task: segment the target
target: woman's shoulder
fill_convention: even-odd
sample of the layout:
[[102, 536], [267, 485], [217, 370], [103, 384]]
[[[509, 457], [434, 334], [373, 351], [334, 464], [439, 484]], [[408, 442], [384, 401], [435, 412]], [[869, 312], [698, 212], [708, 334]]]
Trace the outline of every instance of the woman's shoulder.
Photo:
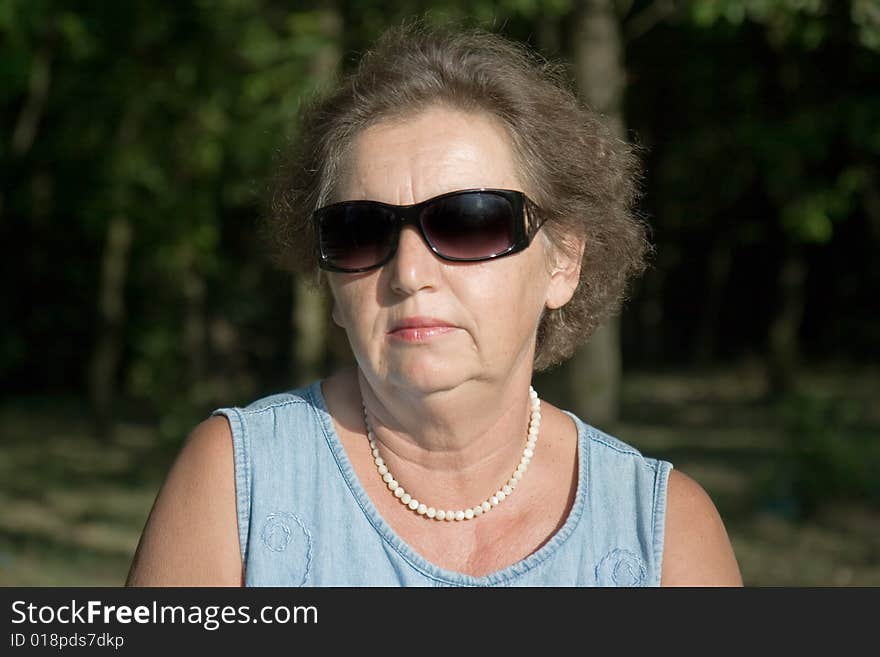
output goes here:
[[269, 411], [281, 407], [302, 404], [315, 404], [315, 387], [320, 385], [320, 381], [316, 380], [298, 387], [283, 391], [271, 392], [240, 405], [235, 405], [219, 408], [212, 413], [215, 414], [232, 409], [244, 414], [254, 414]]
[[211, 416], [224, 416], [228, 421], [237, 455], [242, 458], [255, 449], [254, 455], [265, 452], [270, 459], [275, 458], [277, 449], [285, 450], [290, 446], [291, 437], [295, 437], [298, 443], [307, 439], [331, 436], [335, 433], [332, 418], [336, 418], [338, 409], [331, 405], [331, 398], [327, 396], [329, 379], [316, 379], [307, 384], [281, 392], [270, 393], [241, 406], [220, 407], [212, 411]]
[[[198, 424], [185, 441], [161, 487], [147, 521], [133, 561], [127, 582], [128, 586], [209, 586], [213, 585], [238, 586], [242, 580], [242, 564], [238, 546], [231, 434], [228, 423], [222, 417], [211, 417]], [[211, 549], [205, 552], [204, 545], [210, 545]]]
[[672, 470], [672, 464], [667, 461], [644, 454], [638, 447], [598, 428], [586, 422], [570, 411], [563, 411], [573, 419], [577, 428], [580, 441], [587, 448], [594, 459], [600, 459], [608, 463], [627, 464], [646, 469], [655, 474], [667, 470]]
[[[247, 516], [238, 512], [247, 496], [247, 485], [239, 491], [235, 481], [244, 482], [259, 456], [265, 452], [263, 459], [276, 458], [281, 452], [276, 448], [280, 441], [275, 439], [275, 426], [288, 425], [292, 415], [279, 419], [278, 414], [290, 410], [309, 407], [313, 402], [312, 388], [318, 381], [305, 386], [263, 396], [244, 405], [218, 408], [192, 430], [184, 442], [160, 490], [148, 519], [129, 574], [128, 584], [135, 586], [164, 585], [240, 585], [242, 575], [242, 529], [238, 523], [247, 521]], [[205, 544], [213, 546], [206, 556]], [[261, 446], [255, 451], [252, 444]]]
[[[664, 509], [662, 520], [663, 528], [657, 528], [663, 538], [661, 586], [740, 586], [742, 580], [726, 529], [718, 511], [710, 496], [699, 483], [664, 460], [644, 455], [638, 448], [589, 424], [569, 413], [575, 419], [581, 438], [588, 445], [591, 462], [590, 472], [595, 479], [590, 491], [599, 496], [610, 487], [621, 486], [636, 493], [642, 499], [652, 499], [655, 507]], [[618, 503], [625, 498], [616, 498]]]
[[742, 579], [726, 528], [712, 499], [699, 483], [680, 471], [670, 473], [667, 489], [665, 543], [661, 586], [742, 586]]

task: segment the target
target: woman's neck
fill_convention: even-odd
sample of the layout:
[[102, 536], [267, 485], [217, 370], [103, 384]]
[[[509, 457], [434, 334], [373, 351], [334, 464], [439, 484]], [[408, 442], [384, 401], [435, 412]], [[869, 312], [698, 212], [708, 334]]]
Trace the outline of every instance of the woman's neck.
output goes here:
[[469, 381], [451, 389], [426, 392], [373, 384], [357, 369], [357, 385], [381, 455], [389, 469], [409, 491], [416, 495], [420, 492], [435, 503], [466, 506], [491, 494], [493, 487], [505, 482], [519, 461], [526, 441], [530, 414], [529, 389], [531, 370], [512, 374], [501, 382]]

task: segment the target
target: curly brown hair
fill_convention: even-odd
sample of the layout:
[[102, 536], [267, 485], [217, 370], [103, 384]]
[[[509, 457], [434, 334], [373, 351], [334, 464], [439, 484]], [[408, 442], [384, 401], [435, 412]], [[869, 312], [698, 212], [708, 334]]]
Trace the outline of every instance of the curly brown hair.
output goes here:
[[545, 60], [521, 45], [483, 30], [430, 26], [418, 21], [390, 28], [360, 60], [358, 67], [329, 91], [304, 104], [299, 123], [300, 131], [278, 167], [262, 232], [276, 264], [289, 272], [314, 275], [317, 270], [311, 213], [333, 199], [354, 139], [365, 129], [381, 121], [400, 118], [437, 105], [494, 116], [509, 134], [522, 176], [531, 196], [541, 209], [547, 238], [554, 247], [571, 252], [582, 240], [585, 244], [579, 283], [571, 301], [559, 308], [545, 311], [538, 326], [534, 366], [538, 372], [566, 360], [606, 318], [620, 309], [628, 282], [644, 270], [649, 247], [646, 226], [634, 210], [638, 196], [639, 166], [633, 147], [615, 136], [601, 118], [577, 99], [564, 76], [564, 67]]

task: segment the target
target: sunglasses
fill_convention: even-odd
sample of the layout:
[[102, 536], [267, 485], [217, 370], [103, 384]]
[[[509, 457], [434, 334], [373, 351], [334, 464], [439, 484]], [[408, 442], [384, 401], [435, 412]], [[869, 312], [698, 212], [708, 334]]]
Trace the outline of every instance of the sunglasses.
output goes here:
[[447, 261], [464, 262], [484, 261], [514, 254], [527, 248], [542, 224], [538, 217], [538, 207], [523, 192], [497, 189], [472, 189], [447, 193], [416, 204], [401, 206], [366, 200], [346, 201], [325, 206], [315, 211], [316, 241], [320, 267], [325, 270], [350, 273], [364, 272], [380, 267], [392, 259], [396, 252], [402, 227], [409, 224], [415, 227], [434, 254]]

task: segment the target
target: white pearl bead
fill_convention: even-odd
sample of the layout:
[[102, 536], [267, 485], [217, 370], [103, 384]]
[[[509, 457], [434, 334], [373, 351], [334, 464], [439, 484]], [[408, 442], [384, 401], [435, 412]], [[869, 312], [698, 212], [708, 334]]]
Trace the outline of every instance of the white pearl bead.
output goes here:
[[522, 478], [523, 474], [523, 470], [517, 469], [512, 478], [519, 482]]
[[489, 498], [489, 502], [493, 507], [498, 505], [500, 501], [497, 496], [493, 496]]
[[446, 513], [446, 521], [454, 521], [455, 519], [455, 512], [451, 510], [447, 510]]
[[383, 476], [389, 472], [387, 466], [383, 464], [379, 466], [378, 470], [380, 475], [384, 475]]
[[510, 478], [507, 484], [511, 489], [515, 488], [517, 485], [519, 480], [518, 480], [515, 476]]
[[437, 516], [437, 510], [433, 507], [429, 507], [426, 512], [427, 517], [433, 519]]
[[534, 456], [534, 452], [532, 449], [526, 448], [523, 453], [525, 457], [526, 457], [530, 458]]
[[393, 480], [387, 483], [388, 487], [391, 491], [395, 491], [398, 489], [399, 485], [396, 481], [392, 479]]
[[416, 507], [417, 514], [421, 515], [425, 515], [427, 512], [427, 507], [425, 504], [421, 503]]
[[458, 510], [457, 512], [456, 510], [454, 517], [456, 521], [460, 521], [464, 519], [465, 515], [463, 511], [462, 510]]
[[381, 466], [384, 465], [384, 460], [380, 457], [377, 456], [374, 460], [374, 461], [377, 466]]
[[481, 508], [482, 508], [484, 512], [489, 512], [492, 507], [489, 501], [485, 501], [481, 504]]
[[500, 502], [505, 500], [507, 496], [503, 491], [504, 490], [499, 490], [496, 494], [495, 496], [499, 501]]
[[387, 482], [385, 483], [390, 483], [393, 479], [393, 477], [390, 472], [386, 472], [383, 476], [383, 481]]
[[401, 502], [404, 504], [409, 504], [412, 498], [411, 498], [410, 494], [404, 492], [401, 496]]
[[505, 495], [509, 495], [512, 491], [512, 487], [509, 485], [504, 485], [501, 490]]
[[470, 508], [464, 511], [463, 516], [464, 518], [469, 520], [473, 518], [474, 516], [474, 510]]
[[372, 450], [372, 454], [374, 457], [378, 457], [380, 456], [378, 448], [375, 448], [375, 446]]
[[478, 517], [484, 513], [482, 506], [478, 505], [473, 508], [473, 513], [475, 517]]
[[402, 486], [398, 486], [394, 491], [394, 495], [398, 498], [402, 498], [406, 494], [405, 490]]
[[412, 510], [417, 510], [419, 506], [420, 503], [415, 499], [410, 499], [407, 505]]
[[436, 510], [435, 515], [437, 520], [445, 520], [446, 514], [445, 510]]

